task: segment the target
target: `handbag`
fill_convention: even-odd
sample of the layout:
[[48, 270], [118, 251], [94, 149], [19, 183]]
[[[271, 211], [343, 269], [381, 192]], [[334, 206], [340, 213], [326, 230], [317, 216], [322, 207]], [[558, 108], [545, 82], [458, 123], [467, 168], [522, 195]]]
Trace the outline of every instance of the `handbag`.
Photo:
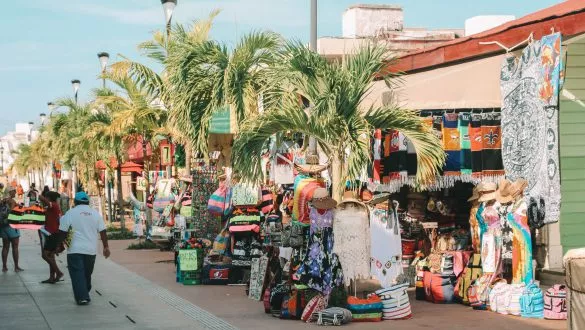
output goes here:
[[223, 182], [218, 189], [211, 195], [208, 201], [208, 212], [214, 215], [221, 216], [228, 214], [230, 209], [230, 202], [229, 198], [230, 192], [229, 186], [228, 188]]
[[325, 325], [333, 325], [337, 326], [349, 323], [352, 319], [352, 315], [350, 311], [344, 308], [338, 307], [331, 307], [317, 313], [317, 324], [322, 326]]
[[303, 246], [304, 245], [305, 237], [305, 229], [306, 227], [301, 224], [297, 222], [293, 222], [291, 226], [290, 243], [290, 247], [295, 248], [299, 248]]

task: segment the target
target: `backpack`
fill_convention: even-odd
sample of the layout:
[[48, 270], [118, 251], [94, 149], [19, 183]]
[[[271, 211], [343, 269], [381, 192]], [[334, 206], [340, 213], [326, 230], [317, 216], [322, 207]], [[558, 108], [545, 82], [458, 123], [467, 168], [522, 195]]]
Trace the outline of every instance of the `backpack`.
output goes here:
[[426, 300], [435, 303], [452, 303], [454, 300], [454, 292], [455, 276], [451, 275], [446, 275], [429, 272], [425, 272], [423, 278], [423, 282], [425, 293]]
[[530, 283], [524, 290], [524, 291], [520, 298], [521, 314], [522, 317], [533, 318], [544, 318], [544, 299], [542, 291], [536, 284]]
[[9, 205], [7, 202], [3, 201], [4, 202], [0, 202], [0, 227], [7, 225], [8, 225], [8, 217], [10, 213], [11, 210]]
[[547, 290], [544, 297], [544, 316], [546, 319], [563, 320], [567, 319], [567, 309], [566, 302], [567, 294], [565, 285], [561, 285], [557, 284]]
[[455, 293], [456, 295], [463, 304], [469, 304], [468, 294], [468, 290], [470, 286], [472, 281], [478, 278], [482, 275], [481, 256], [479, 253], [475, 253], [470, 259], [462, 274], [460, 276], [457, 282]]
[[509, 297], [510, 289], [510, 285], [504, 279], [500, 279], [495, 283], [489, 293], [489, 303], [491, 311], [496, 312], [502, 314], [508, 314], [507, 308], [508, 304], [507, 304]]

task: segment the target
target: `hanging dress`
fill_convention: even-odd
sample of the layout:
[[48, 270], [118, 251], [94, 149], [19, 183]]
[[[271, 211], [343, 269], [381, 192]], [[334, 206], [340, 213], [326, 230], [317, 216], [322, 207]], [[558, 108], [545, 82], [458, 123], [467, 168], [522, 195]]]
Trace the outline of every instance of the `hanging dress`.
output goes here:
[[482, 248], [481, 252], [482, 260], [482, 267], [483, 273], [491, 273], [496, 274], [500, 272], [501, 249], [502, 243], [501, 239], [500, 222], [499, 215], [494, 205], [485, 205], [481, 216], [484, 222], [487, 226], [487, 230], [483, 233], [482, 240]]
[[481, 250], [483, 238], [483, 234], [487, 231], [487, 225], [483, 218], [483, 212], [485, 208], [485, 203], [483, 202], [481, 203], [480, 203], [477, 209], [476, 216], [477, 221], [478, 225], [479, 246], [479, 250]]
[[526, 212], [527, 208], [525, 200], [521, 199], [515, 203], [508, 215], [508, 219], [513, 231], [513, 238], [512, 275], [513, 273], [512, 284], [518, 284], [523, 283], [527, 285], [533, 280], [532, 255], [532, 246], [531, 235]]
[[514, 236], [512, 228], [508, 218], [512, 205], [510, 204], [499, 204], [496, 206], [500, 219], [500, 223], [502, 242], [502, 258], [501, 262], [502, 266], [502, 277], [510, 282], [512, 278], [512, 268], [513, 246], [513, 236]]
[[469, 221], [470, 225], [471, 239], [473, 251], [475, 253], [479, 253], [481, 250], [480, 229], [479, 222], [477, 216], [478, 210], [481, 205], [477, 202], [473, 202], [470, 212], [470, 216]]
[[299, 280], [310, 288], [327, 295], [331, 292], [333, 288], [343, 284], [343, 275], [340, 263], [338, 257], [332, 253], [334, 241], [333, 231], [332, 227], [334, 210], [328, 210], [322, 214], [315, 208], [311, 208], [309, 214], [311, 223], [308, 247], [297, 273]]
[[383, 288], [393, 287], [396, 277], [403, 272], [401, 259], [402, 251], [400, 230], [398, 222], [398, 218], [395, 208], [390, 211], [377, 209], [373, 209], [370, 213], [371, 256], [371, 274], [380, 281]]
[[333, 252], [337, 254], [341, 263], [345, 280], [345, 284], [349, 285], [351, 279], [370, 278], [370, 259], [371, 255], [370, 250], [370, 234], [368, 209], [363, 203], [351, 201], [345, 201], [340, 203], [337, 207], [334, 217], [333, 231], [336, 239], [336, 243], [333, 248]]

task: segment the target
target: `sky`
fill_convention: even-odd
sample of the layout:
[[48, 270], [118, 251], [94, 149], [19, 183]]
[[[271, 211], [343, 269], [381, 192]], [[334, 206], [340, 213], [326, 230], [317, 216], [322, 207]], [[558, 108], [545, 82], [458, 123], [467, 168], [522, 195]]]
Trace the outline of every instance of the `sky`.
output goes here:
[[[104, 51], [110, 53], [111, 61], [115, 61], [120, 54], [136, 60], [145, 60], [135, 48], [138, 43], [149, 39], [152, 32], [164, 28], [164, 16], [160, 0], [28, 0], [24, 1], [3, 1], [0, 19], [0, 31], [4, 32], [0, 40], [0, 135], [13, 129], [16, 122], [39, 121], [39, 113], [48, 112], [46, 103], [61, 97], [73, 96], [70, 80], [81, 79], [80, 100], [85, 101], [91, 99], [91, 90], [101, 85], [97, 77], [100, 69], [97, 53]], [[195, 19], [206, 17], [213, 9], [222, 9], [220, 15], [216, 18], [212, 33], [213, 38], [233, 46], [242, 35], [252, 30], [269, 30], [279, 33], [285, 37], [308, 42], [310, 26], [310, 0], [179, 0], [172, 22], [187, 23]], [[343, 11], [351, 5], [358, 3], [385, 4], [397, 4], [404, 8], [405, 27], [446, 28], [463, 28], [465, 19], [479, 15], [513, 15], [519, 17], [560, 2], [560, 0], [342, 0], [318, 0], [318, 36], [341, 36], [341, 19]]]

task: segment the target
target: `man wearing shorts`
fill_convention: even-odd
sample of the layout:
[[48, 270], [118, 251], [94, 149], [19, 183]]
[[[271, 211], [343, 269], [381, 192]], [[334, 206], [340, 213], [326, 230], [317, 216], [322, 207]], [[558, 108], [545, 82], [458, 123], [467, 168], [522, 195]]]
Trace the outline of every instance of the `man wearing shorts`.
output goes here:
[[58, 200], [60, 196], [60, 193], [49, 191], [38, 197], [45, 207], [45, 224], [43, 228], [39, 229], [39, 235], [41, 242], [41, 249], [42, 257], [49, 265], [50, 275], [48, 279], [41, 282], [42, 283], [53, 284], [62, 280], [63, 274], [58, 267], [55, 257], [55, 254], [63, 251], [58, 248], [62, 245], [58, 243], [57, 235], [59, 231], [59, 227], [61, 212]]

